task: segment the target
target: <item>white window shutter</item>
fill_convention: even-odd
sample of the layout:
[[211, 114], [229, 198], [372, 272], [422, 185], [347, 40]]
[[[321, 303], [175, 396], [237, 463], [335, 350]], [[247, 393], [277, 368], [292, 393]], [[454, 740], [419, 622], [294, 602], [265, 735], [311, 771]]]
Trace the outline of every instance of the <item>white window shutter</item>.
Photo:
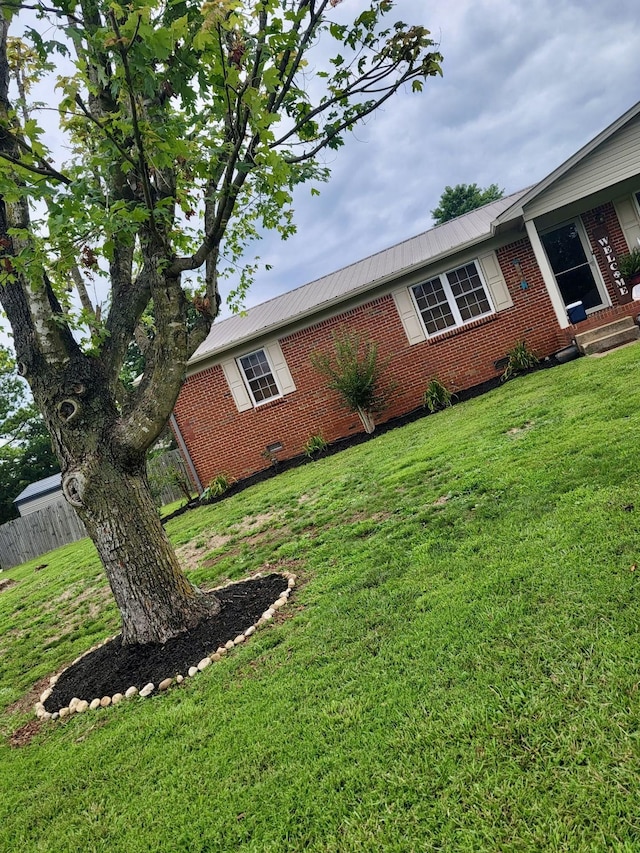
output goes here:
[[243, 412], [254, 407], [250, 397], [237, 364], [233, 358], [222, 363], [222, 367], [225, 377], [238, 411]]
[[268, 359], [275, 376], [281, 394], [284, 395], [294, 392], [296, 388], [287, 364], [278, 341], [276, 341], [264, 347]]
[[640, 222], [637, 214], [635, 205], [631, 197], [625, 197], [614, 202], [616, 213], [626, 241], [630, 250], [640, 245]]
[[490, 252], [478, 257], [483, 274], [484, 279], [489, 289], [493, 304], [497, 312], [510, 308], [514, 305], [503, 275], [495, 252]]
[[409, 342], [412, 345], [420, 342], [426, 340], [426, 335], [423, 324], [418, 316], [416, 308], [408, 289], [404, 288], [393, 293], [395, 304], [406, 335]]

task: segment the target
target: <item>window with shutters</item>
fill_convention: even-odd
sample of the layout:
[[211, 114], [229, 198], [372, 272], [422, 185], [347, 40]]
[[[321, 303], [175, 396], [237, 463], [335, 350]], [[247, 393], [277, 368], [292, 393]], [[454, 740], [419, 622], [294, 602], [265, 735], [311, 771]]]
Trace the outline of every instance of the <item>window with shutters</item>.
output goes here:
[[473, 261], [465, 265], [435, 277], [423, 283], [410, 287], [413, 297], [427, 334], [431, 336], [455, 327], [463, 325], [480, 317], [493, 313], [494, 309], [491, 303], [488, 291], [483, 281], [477, 264]]
[[236, 360], [255, 406], [281, 396], [281, 392], [278, 386], [275, 376], [264, 349], [260, 349]]

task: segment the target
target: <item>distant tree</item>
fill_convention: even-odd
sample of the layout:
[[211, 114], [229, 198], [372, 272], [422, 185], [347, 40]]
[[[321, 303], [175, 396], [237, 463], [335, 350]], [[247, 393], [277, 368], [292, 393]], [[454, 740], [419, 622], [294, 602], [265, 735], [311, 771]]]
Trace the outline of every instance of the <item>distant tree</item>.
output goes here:
[[459, 184], [454, 187], [446, 186], [440, 198], [438, 206], [431, 211], [435, 224], [438, 225], [469, 212], [490, 202], [502, 198], [504, 191], [495, 183], [484, 189], [479, 188], [477, 184]]
[[13, 503], [14, 498], [29, 484], [57, 472], [59, 468], [44, 421], [33, 404], [28, 401], [25, 383], [17, 376], [13, 360], [8, 350], [0, 344], [0, 525], [18, 515]]

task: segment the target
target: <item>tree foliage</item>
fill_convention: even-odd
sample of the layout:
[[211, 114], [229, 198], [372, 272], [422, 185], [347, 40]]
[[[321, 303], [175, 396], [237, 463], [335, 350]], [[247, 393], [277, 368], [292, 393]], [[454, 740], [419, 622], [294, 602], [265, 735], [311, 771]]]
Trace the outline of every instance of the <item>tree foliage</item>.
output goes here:
[[484, 189], [479, 188], [477, 184], [459, 184], [454, 187], [446, 186], [441, 196], [437, 207], [430, 212], [436, 225], [438, 225], [469, 212], [490, 202], [502, 198], [504, 191], [499, 188], [497, 184], [492, 184]]
[[[388, 22], [393, 0], [360, 2], [354, 19], [346, 23], [338, 16], [340, 0], [133, 0], [125, 5], [113, 0], [4, 0], [0, 8], [0, 300], [13, 328], [18, 365], [48, 426], [62, 470], [64, 495], [76, 508], [98, 547], [114, 592], [121, 586], [124, 565], [133, 579], [118, 601], [128, 641], [162, 641], [185, 626], [184, 609], [196, 603], [197, 591], [185, 580], [166, 540], [152, 559], [154, 541], [164, 535], [152, 522], [144, 477], [144, 455], [163, 428], [174, 406], [191, 355], [207, 335], [220, 307], [219, 278], [232, 273], [231, 302], [241, 302], [256, 266], [244, 261], [247, 244], [265, 227], [287, 237], [294, 229], [292, 194], [296, 185], [329, 177], [322, 155], [343, 145], [348, 133], [402, 87], [420, 90], [425, 79], [440, 74], [440, 57], [425, 26]], [[165, 580], [142, 583], [135, 553], [122, 553], [137, 536], [134, 552], [145, 551], [147, 575], [152, 561], [166, 564]], [[45, 108], [34, 102], [34, 79], [55, 79], [58, 102]], [[123, 383], [120, 377], [127, 358], [143, 369], [139, 383]], [[146, 630], [168, 600], [171, 584], [174, 593], [164, 630]], [[9, 23], [23, 27], [20, 42], [8, 38]], [[37, 17], [34, 25], [25, 22], [25, 8]], [[144, 320], [153, 305], [151, 335]], [[129, 617], [136, 599], [141, 609], [137, 618]], [[145, 517], [150, 541], [142, 541]], [[164, 582], [163, 601], [155, 593]]]
[[[293, 232], [292, 189], [300, 182], [328, 178], [321, 152], [343, 146], [346, 134], [407, 83], [419, 91], [425, 78], [440, 74], [440, 58], [425, 27], [383, 23], [394, 7], [391, 0], [373, 0], [350, 24], [331, 20], [339, 0], [210, 0], [204, 3], [138, 0], [126, 5], [97, 0], [26, 4], [47, 25], [25, 26], [21, 42], [7, 38], [7, 26], [24, 4], [4, 0], [0, 66], [0, 196], [4, 201], [0, 224], [0, 297], [14, 327], [18, 357], [40, 406], [50, 411], [53, 401], [36, 386], [59, 387], [65, 364], [84, 361], [80, 371], [105, 384], [118, 419], [115, 437], [131, 450], [150, 444], [172, 410], [189, 357], [204, 338], [220, 307], [219, 276], [234, 272], [233, 301], [242, 300], [254, 267], [240, 265], [248, 242], [264, 227], [278, 230], [284, 238]], [[154, 304], [155, 332], [146, 355], [143, 380], [125, 399], [119, 373], [150, 302]], [[49, 75], [57, 78], [59, 122], [67, 143], [65, 150], [53, 146], [51, 114], [29, 100], [31, 81]], [[97, 306], [88, 296], [94, 283], [110, 290]], [[193, 300], [184, 288], [184, 273], [200, 288]], [[314, 54], [315, 71], [309, 67], [308, 53], [318, 40], [327, 48]], [[199, 310], [199, 322], [187, 324], [189, 303]], [[17, 83], [17, 103], [9, 103], [9, 79]], [[67, 73], [58, 74], [56, 56]]]
[[34, 405], [27, 400], [25, 382], [17, 377], [13, 360], [7, 348], [0, 345], [0, 525], [18, 515], [12, 501], [29, 484], [57, 472], [59, 468], [52, 449], [50, 439], [43, 420]]

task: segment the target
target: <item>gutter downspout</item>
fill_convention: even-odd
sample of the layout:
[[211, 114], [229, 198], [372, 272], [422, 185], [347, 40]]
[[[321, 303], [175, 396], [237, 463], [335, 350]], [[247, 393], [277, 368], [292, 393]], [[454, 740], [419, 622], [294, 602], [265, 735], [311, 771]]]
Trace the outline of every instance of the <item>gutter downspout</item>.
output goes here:
[[200, 496], [203, 492], [203, 488], [192, 459], [178, 425], [174, 414], [172, 413], [169, 420], [170, 424], [175, 436], [182, 454], [186, 462], [194, 484]]

